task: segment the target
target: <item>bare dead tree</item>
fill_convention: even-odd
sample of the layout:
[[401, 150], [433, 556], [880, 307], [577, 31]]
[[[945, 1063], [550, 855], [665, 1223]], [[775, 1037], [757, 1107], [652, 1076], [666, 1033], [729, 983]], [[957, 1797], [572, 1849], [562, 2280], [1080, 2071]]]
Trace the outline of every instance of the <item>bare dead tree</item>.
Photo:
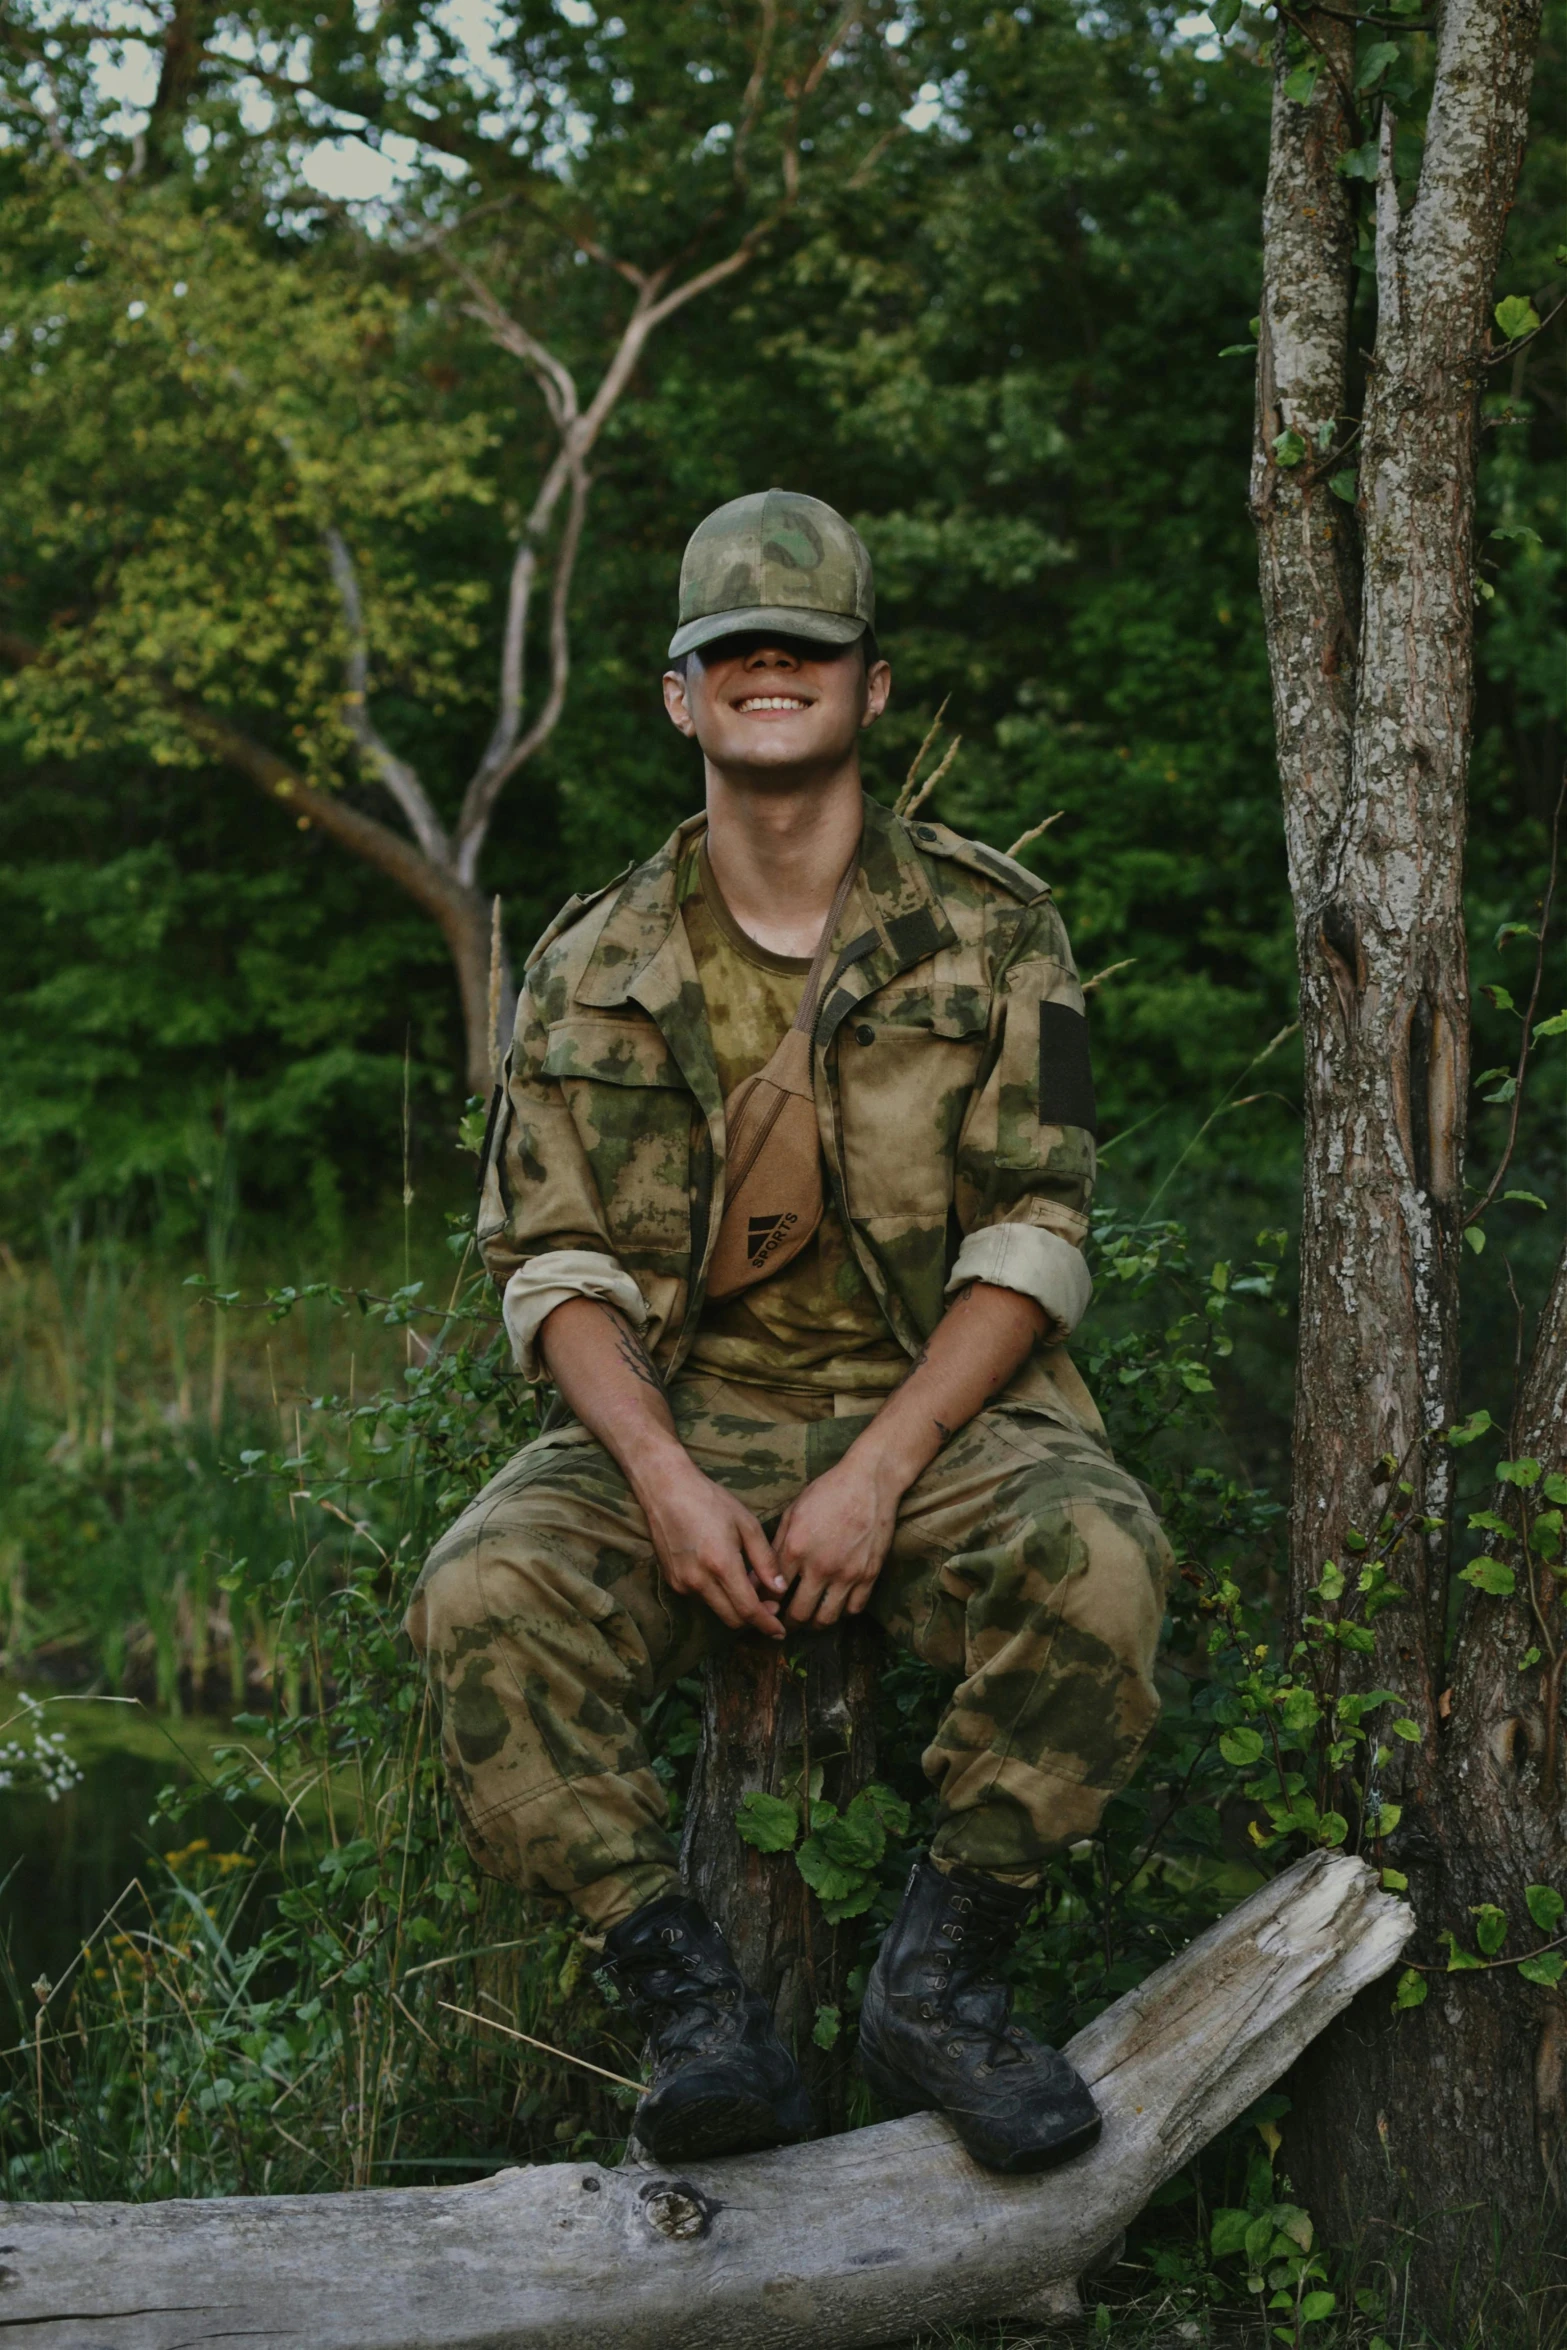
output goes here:
[[[1382, 1517], [1396, 1472], [1412, 1486], [1399, 1578], [1409, 1597], [1378, 1621], [1375, 1654], [1345, 1661], [1362, 1685], [1395, 1687], [1422, 1734], [1387, 1765], [1385, 1790], [1404, 1812], [1396, 1849], [1429, 1942], [1486, 1898], [1526, 1929], [1522, 1888], [1550, 1859], [1567, 1876], [1567, 1816], [1545, 1813], [1539, 1767], [1516, 1762], [1517, 1653], [1502, 1676], [1494, 1619], [1466, 1624], [1450, 1720], [1445, 1713], [1452, 1454], [1438, 1437], [1455, 1416], [1469, 1022], [1462, 883], [1473, 686], [1474, 520], [1478, 411], [1503, 234], [1522, 158], [1539, 13], [1535, 0], [1442, 0], [1423, 158], [1407, 205], [1395, 174], [1395, 106], [1355, 90], [1355, 11], [1279, 8], [1252, 482], [1301, 979], [1306, 1121], [1292, 1540], [1293, 1606], [1299, 1622], [1327, 1561]], [[1477, 2209], [1537, 2215], [1560, 2170], [1567, 2036], [1544, 2015], [1552, 1997], [1499, 1970], [1468, 2000], [1469, 1977], [1394, 2025], [1386, 1996], [1359, 2005], [1299, 2070], [1289, 2152], [1295, 2181], [1343, 2231], [1377, 2218], [1415, 2224], [1414, 2284], [1429, 2308], [1446, 2292]], [[1375, 137], [1376, 318], [1360, 420], [1350, 418], [1355, 223], [1343, 162]], [[1559, 1276], [1520, 1410], [1542, 1446], [1559, 1456], [1563, 1281]]]
[[[435, 254], [461, 291], [462, 307], [500, 349], [519, 361], [542, 397], [554, 445], [512, 551], [489, 738], [448, 824], [426, 779], [389, 741], [376, 719], [372, 629], [349, 531], [329, 517], [320, 531], [325, 567], [338, 608], [344, 652], [340, 713], [366, 778], [386, 793], [403, 821], [400, 827], [309, 780], [294, 763], [220, 711], [156, 679], [147, 680], [193, 742], [391, 880], [440, 926], [452, 960], [462, 1010], [468, 1088], [484, 1094], [491, 1082], [491, 901], [477, 879], [490, 829], [506, 786], [548, 743], [564, 712], [571, 673], [571, 593], [592, 490], [591, 456], [655, 335], [676, 315], [746, 269], [794, 211], [800, 198], [803, 125], [827, 71], [859, 27], [863, 0], [853, 0], [804, 64], [781, 61], [779, 0], [757, 0], [749, 68], [734, 127], [731, 199], [665, 260], [647, 269], [610, 250], [584, 226], [570, 228], [570, 240], [590, 263], [623, 279], [632, 298], [590, 391], [545, 336], [464, 255], [465, 241], [480, 218], [504, 209], [509, 199], [484, 199], [438, 230], [409, 241]], [[160, 124], [165, 147], [201, 75], [255, 79], [278, 94], [330, 102], [311, 82], [213, 46], [205, 0], [178, 0], [165, 29]], [[752, 195], [752, 147], [767, 108], [781, 115], [776, 199], [757, 210]], [[19, 666], [50, 658], [49, 649], [12, 632], [0, 634], [0, 656]], [[451, 150], [452, 127], [403, 110], [398, 128]], [[527, 667], [541, 600], [544, 605], [541, 688], [530, 699]], [[861, 182], [889, 143], [884, 135], [847, 176]], [[116, 37], [99, 26], [63, 23], [59, 30], [81, 40]], [[503, 956], [501, 1018], [509, 1022], [513, 988]]]

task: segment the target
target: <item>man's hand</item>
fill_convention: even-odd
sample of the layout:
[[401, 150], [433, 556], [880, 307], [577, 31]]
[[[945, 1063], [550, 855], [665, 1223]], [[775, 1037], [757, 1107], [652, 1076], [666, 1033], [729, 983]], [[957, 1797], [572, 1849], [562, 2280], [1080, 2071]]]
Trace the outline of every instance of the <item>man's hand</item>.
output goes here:
[[891, 1542], [903, 1486], [879, 1454], [855, 1446], [841, 1462], [808, 1485], [784, 1513], [774, 1545], [779, 1569], [787, 1582], [796, 1584], [786, 1612], [790, 1625], [826, 1628], [845, 1615], [859, 1615], [867, 1604]]
[[571, 1408], [617, 1461], [643, 1510], [662, 1573], [673, 1591], [699, 1596], [730, 1629], [750, 1629], [777, 1641], [786, 1637], [778, 1615], [785, 1586], [760, 1524], [751, 1511], [702, 1473], [680, 1442], [657, 1370], [625, 1318], [601, 1302], [576, 1297], [555, 1308], [542, 1325], [541, 1342], [549, 1368]]
[[786, 1584], [759, 1521], [745, 1505], [704, 1475], [678, 1447], [655, 1475], [638, 1480], [638, 1494], [666, 1582], [675, 1592], [700, 1598], [730, 1629], [749, 1629], [780, 1642], [786, 1635], [778, 1614]]
[[795, 1588], [786, 1613], [789, 1624], [823, 1627], [864, 1610], [890, 1546], [901, 1500], [945, 1442], [1005, 1385], [1047, 1323], [1042, 1309], [1030, 1297], [978, 1282], [959, 1292], [909, 1374], [836, 1466], [809, 1485], [783, 1515], [775, 1544], [779, 1567]]

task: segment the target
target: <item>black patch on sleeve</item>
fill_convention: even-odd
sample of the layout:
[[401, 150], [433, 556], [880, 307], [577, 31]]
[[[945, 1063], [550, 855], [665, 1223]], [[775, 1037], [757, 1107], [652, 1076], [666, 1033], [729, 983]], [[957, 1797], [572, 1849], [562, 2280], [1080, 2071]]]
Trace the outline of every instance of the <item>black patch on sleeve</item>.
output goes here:
[[1047, 1000], [1040, 1004], [1040, 1032], [1039, 1118], [1042, 1125], [1073, 1125], [1097, 1136], [1097, 1115], [1089, 1048], [1088, 1024], [1084, 1015], [1065, 1003]]

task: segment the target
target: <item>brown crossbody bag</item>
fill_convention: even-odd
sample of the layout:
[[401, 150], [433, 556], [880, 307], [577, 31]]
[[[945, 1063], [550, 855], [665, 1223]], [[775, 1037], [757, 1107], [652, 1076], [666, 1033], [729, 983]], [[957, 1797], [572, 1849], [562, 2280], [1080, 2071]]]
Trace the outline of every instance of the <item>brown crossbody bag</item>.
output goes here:
[[812, 1039], [828, 956], [858, 869], [858, 850], [838, 887], [807, 976], [795, 1021], [763, 1068], [737, 1085], [726, 1101], [726, 1201], [708, 1277], [707, 1295], [718, 1302], [732, 1297], [782, 1269], [801, 1251], [819, 1226], [824, 1206], [819, 1136], [812, 1080]]

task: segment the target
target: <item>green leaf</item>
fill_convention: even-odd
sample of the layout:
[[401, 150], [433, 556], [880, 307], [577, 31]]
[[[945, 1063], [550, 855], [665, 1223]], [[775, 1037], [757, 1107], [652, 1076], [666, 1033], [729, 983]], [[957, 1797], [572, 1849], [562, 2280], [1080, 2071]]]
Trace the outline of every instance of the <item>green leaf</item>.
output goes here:
[[1408, 1876], [1397, 1869], [1386, 1868], [1381, 1872], [1380, 1881], [1381, 1889], [1399, 1894], [1408, 1890]]
[[1237, 1767], [1247, 1767], [1259, 1760], [1265, 1750], [1265, 1740], [1260, 1732], [1246, 1727], [1236, 1727], [1226, 1732], [1219, 1740], [1220, 1751], [1224, 1758]]
[[1286, 1690], [1279, 1703], [1280, 1722], [1292, 1734], [1312, 1729], [1321, 1717], [1321, 1710], [1314, 1693], [1310, 1689], [1297, 1688]]
[[1567, 1475], [1553, 1473], [1545, 1477], [1542, 1487], [1542, 1493], [1547, 1500], [1558, 1505], [1567, 1505]]
[[1464, 1229], [1464, 1239], [1466, 1243], [1477, 1256], [1483, 1253], [1486, 1243], [1486, 1237], [1483, 1227], [1471, 1224]]
[[1536, 1042], [1543, 1037], [1553, 1036], [1567, 1032], [1567, 1009], [1539, 1023], [1533, 1029], [1533, 1037]]
[[1538, 1483], [1541, 1475], [1541, 1462], [1527, 1455], [1514, 1460], [1505, 1460], [1499, 1463], [1496, 1472], [1499, 1480], [1523, 1489], [1531, 1489]]
[[1243, 2250], [1247, 2231], [1251, 2223], [1251, 2215], [1248, 2211], [1233, 2207], [1224, 2207], [1214, 2212], [1210, 2240], [1210, 2250], [1215, 2259], [1238, 2254]]
[[1514, 1569], [1504, 1562], [1488, 1555], [1480, 1555], [1461, 1570], [1458, 1579], [1479, 1590], [1494, 1596], [1511, 1597], [1516, 1591], [1516, 1577]]
[[1496, 305], [1494, 315], [1497, 325], [1506, 341], [1511, 341], [1537, 330], [1542, 322], [1532, 302], [1527, 296], [1516, 295], [1505, 298]]
[[845, 1917], [859, 1914], [869, 1906], [874, 1894], [874, 1879], [862, 1870], [835, 1862], [823, 1849], [819, 1838], [813, 1835], [802, 1844], [796, 1856], [796, 1863], [802, 1877], [816, 1894], [830, 1916]]
[[1470, 1415], [1466, 1421], [1450, 1429], [1445, 1440], [1452, 1446], [1466, 1446], [1492, 1430], [1493, 1422], [1488, 1411], [1478, 1410]]
[[1308, 2212], [1304, 2208], [1291, 2204], [1274, 2205], [1272, 2216], [1276, 2230], [1301, 2252], [1307, 2254], [1311, 2249], [1314, 2236], [1313, 2223]]
[[1539, 1663], [1542, 1653], [1538, 1646], [1531, 1646], [1518, 1661], [1516, 1670], [1522, 1672], [1530, 1670]]
[[1358, 149], [1341, 156], [1338, 166], [1340, 175], [1372, 182], [1376, 181], [1379, 165], [1379, 149], [1376, 140], [1369, 140]]
[[1235, 25], [1241, 13], [1242, 0], [1211, 0], [1207, 12], [1216, 37], [1223, 39]]
[[836, 2045], [841, 2032], [841, 2012], [837, 2006], [818, 2006], [811, 2034], [814, 2045], [823, 2050], [829, 2050]]
[[1252, 2270], [1259, 2269], [1268, 2256], [1271, 2249], [1274, 2232], [1271, 2213], [1251, 2218], [1245, 2233], [1245, 2255]]
[[736, 1827], [742, 1839], [754, 1848], [766, 1852], [786, 1851], [794, 1846], [799, 1830], [799, 1811], [793, 1801], [750, 1789], [743, 1797], [736, 1814]]
[[1316, 1835], [1319, 1843], [1328, 1847], [1336, 1848], [1345, 1842], [1348, 1834], [1348, 1822], [1344, 1815], [1331, 1810], [1321, 1813], [1316, 1822]]
[[1567, 1900], [1558, 1889], [1542, 1884], [1530, 1884], [1525, 1891], [1525, 1902], [1532, 1921], [1541, 1932], [1549, 1936], [1555, 1933], [1567, 1908]]
[[1391, 1732], [1408, 1743], [1419, 1743], [1423, 1735], [1418, 1724], [1408, 1717], [1401, 1717], [1394, 1720], [1390, 1726]]
[[1383, 41], [1374, 43], [1365, 52], [1356, 75], [1355, 88], [1359, 91], [1369, 90], [1398, 58], [1399, 50], [1397, 42]]
[[1497, 525], [1489, 534], [1490, 538], [1529, 544], [1544, 545], [1541, 534], [1528, 525], [1514, 523]]
[[1358, 499], [1358, 469], [1350, 467], [1333, 474], [1329, 479], [1328, 486], [1332, 494], [1352, 507]]
[[1311, 102], [1321, 68], [1320, 60], [1313, 58], [1296, 68], [1286, 77], [1283, 86], [1285, 96], [1292, 102], [1299, 105], [1306, 105]]
[[1558, 1951], [1529, 1957], [1520, 1961], [1517, 1971], [1524, 1979], [1547, 1988], [1555, 1988], [1567, 1973], [1567, 1954]]
[[1331, 2291], [1318, 2289], [1306, 2294], [1301, 2302], [1299, 2314], [1303, 2323], [1316, 2323], [1332, 2314], [1336, 2307], [1336, 2295]]
[[1392, 1834], [1402, 1818], [1402, 1805], [1373, 1797], [1367, 1808], [1367, 1820], [1373, 1837], [1382, 1837]]
[[902, 1837], [908, 1833], [911, 1821], [910, 1805], [890, 1788], [880, 1782], [871, 1782], [849, 1804], [847, 1816], [852, 1820], [863, 1808], [874, 1815], [887, 1835]]
[[1472, 1908], [1471, 1913], [1477, 1920], [1476, 1937], [1480, 1952], [1487, 1957], [1493, 1957], [1500, 1951], [1507, 1937], [1508, 1923], [1505, 1913], [1495, 1903], [1483, 1903]]
[[1400, 1976], [1395, 1989], [1394, 2006], [1395, 2011], [1415, 2008], [1424, 2003], [1428, 1995], [1428, 1986], [1424, 1976], [1413, 1968], [1406, 1968]]
[[1303, 436], [1292, 428], [1287, 428], [1274, 437], [1272, 446], [1276, 461], [1283, 468], [1291, 468], [1299, 464], [1307, 453], [1307, 444]]
[[1451, 1929], [1444, 1929], [1442, 1934], [1449, 1947], [1448, 1972], [1471, 1971], [1479, 1970], [1483, 1964], [1481, 1958], [1461, 1948]]

